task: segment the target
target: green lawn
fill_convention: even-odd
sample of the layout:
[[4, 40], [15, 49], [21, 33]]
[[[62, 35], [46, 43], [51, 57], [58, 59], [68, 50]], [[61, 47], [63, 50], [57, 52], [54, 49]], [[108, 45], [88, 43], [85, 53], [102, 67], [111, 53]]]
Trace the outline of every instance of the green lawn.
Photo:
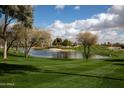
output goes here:
[[10, 54], [8, 58], [8, 60], [3, 60], [0, 56], [0, 60], [2, 60], [0, 63], [0, 87], [45, 87], [49, 88], [53, 87], [60, 88], [58, 87], [67, 88], [73, 88], [96, 87], [124, 87], [124, 60], [122, 57], [120, 60], [120, 58], [105, 60], [95, 60], [91, 59], [86, 61], [87, 60], [77, 59], [56, 59], [38, 58], [30, 57], [27, 59], [26, 59], [22, 56]]

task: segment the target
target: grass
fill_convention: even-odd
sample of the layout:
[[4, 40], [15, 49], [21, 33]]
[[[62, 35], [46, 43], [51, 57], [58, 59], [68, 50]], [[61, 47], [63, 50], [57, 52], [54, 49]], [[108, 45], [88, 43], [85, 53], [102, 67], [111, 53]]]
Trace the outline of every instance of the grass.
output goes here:
[[111, 88], [118, 87], [123, 88], [124, 86], [124, 60], [122, 56], [123, 54], [120, 53], [118, 57], [115, 57], [111, 59], [98, 60], [92, 59], [87, 60], [79, 59], [54, 59], [40, 58], [30, 57], [27, 59], [24, 58], [22, 54], [20, 56], [20, 53], [15, 55], [14, 55], [11, 50], [9, 56], [7, 60], [3, 60], [1, 56], [0, 57], [1, 62], [0, 63], [0, 87], [30, 87], [34, 88], [35, 87], [50, 88], [54, 87], [55, 88], [88, 88], [94, 87]]
[[[92, 46], [91, 49], [91, 54], [95, 54], [107, 56], [111, 56], [110, 55], [114, 58], [123, 58], [124, 52], [124, 50], [111, 50], [107, 48], [109, 47], [105, 46], [95, 45], [96, 46]], [[72, 49], [79, 51], [84, 51], [80, 48], [82, 47], [77, 47]]]

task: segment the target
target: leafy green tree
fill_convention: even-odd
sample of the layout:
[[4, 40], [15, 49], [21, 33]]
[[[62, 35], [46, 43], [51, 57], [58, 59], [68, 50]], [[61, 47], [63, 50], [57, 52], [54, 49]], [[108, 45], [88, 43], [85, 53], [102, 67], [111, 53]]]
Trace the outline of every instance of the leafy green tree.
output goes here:
[[72, 42], [70, 40], [66, 39], [62, 42], [63, 47], [64, 46], [71, 46], [72, 44]]
[[1, 5], [0, 8], [0, 15], [3, 16], [4, 24], [3, 22], [2, 34], [0, 34], [0, 36], [4, 41], [4, 54], [3, 55], [4, 59], [7, 59], [7, 43], [8, 45], [7, 38], [7, 31], [9, 26], [13, 21], [13, 23], [16, 22], [23, 22], [25, 26], [28, 26], [24, 23], [31, 24], [32, 24], [32, 6], [17, 5]]
[[60, 47], [62, 44], [62, 39], [61, 38], [58, 38], [54, 39], [54, 40], [52, 44], [53, 45], [58, 46], [56, 47]]

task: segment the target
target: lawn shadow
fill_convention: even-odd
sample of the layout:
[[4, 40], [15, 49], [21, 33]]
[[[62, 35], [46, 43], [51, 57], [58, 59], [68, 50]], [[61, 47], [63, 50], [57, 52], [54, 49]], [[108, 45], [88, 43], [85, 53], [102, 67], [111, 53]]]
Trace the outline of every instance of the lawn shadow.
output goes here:
[[117, 65], [124, 66], [124, 59], [107, 59], [103, 61], [112, 62], [112, 64]]
[[55, 60], [68, 61], [73, 61], [77, 59], [75, 59], [63, 58], [48, 58], [51, 60]]
[[106, 59], [103, 61], [115, 62], [124, 62], [124, 59]]
[[33, 66], [29, 65], [24, 65], [12, 64], [4, 63], [0, 63], [0, 75], [4, 75], [5, 73], [12, 74], [26, 74], [26, 71], [35, 72], [39, 72], [37, 71], [41, 70]]
[[103, 79], [108, 79], [115, 80], [124, 81], [124, 79], [120, 78], [109, 77], [103, 76], [90, 75], [84, 74], [72, 73], [63, 72], [59, 72], [51, 70], [44, 70], [44, 73], [55, 73], [68, 75], [81, 76], [87, 77], [91, 77]]
[[124, 62], [111, 62], [115, 65], [122, 66], [124, 66]]

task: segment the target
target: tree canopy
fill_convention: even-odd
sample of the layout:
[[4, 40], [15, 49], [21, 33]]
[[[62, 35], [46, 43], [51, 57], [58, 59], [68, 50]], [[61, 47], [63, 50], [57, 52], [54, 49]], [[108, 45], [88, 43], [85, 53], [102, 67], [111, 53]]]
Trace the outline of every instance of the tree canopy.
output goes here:
[[90, 49], [92, 45], [96, 44], [98, 39], [97, 35], [93, 34], [89, 32], [85, 32], [83, 33], [79, 33], [77, 36], [78, 42], [83, 45], [83, 52], [84, 58], [88, 59], [90, 55]]
[[7, 42], [8, 44], [7, 37], [7, 29], [11, 22], [13, 21], [14, 23], [17, 22], [15, 23], [20, 22], [22, 23], [24, 27], [32, 28], [33, 18], [32, 10], [33, 12], [32, 6], [28, 5], [29, 6], [21, 5], [1, 5], [0, 8], [0, 14], [2, 18], [3, 16], [3, 22], [4, 20], [2, 30], [0, 35], [0, 39], [1, 37], [4, 41], [4, 50], [3, 55], [4, 59], [7, 59], [7, 44], [8, 46]]

